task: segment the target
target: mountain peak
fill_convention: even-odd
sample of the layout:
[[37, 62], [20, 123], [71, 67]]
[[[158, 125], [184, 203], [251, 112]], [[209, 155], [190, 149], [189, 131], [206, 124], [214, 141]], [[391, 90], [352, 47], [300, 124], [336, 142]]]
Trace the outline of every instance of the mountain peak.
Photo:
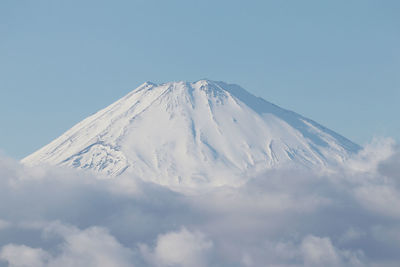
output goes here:
[[200, 185], [237, 185], [243, 183], [247, 178], [271, 168], [278, 168], [292, 165], [310, 168], [321, 168], [344, 161], [352, 153], [358, 150], [359, 146], [334, 132], [298, 114], [281, 108], [249, 93], [240, 86], [203, 79], [195, 82], [172, 82], [160, 84], [146, 82], [116, 102], [79, 123], [51, 143], [24, 159], [24, 164], [35, 165], [43, 163], [70, 166], [76, 168], [87, 169], [114, 176], [124, 173], [172, 187], [183, 186], [196, 187]]
[[157, 84], [150, 81], [148, 81], [144, 82], [141, 86], [138, 87], [144, 87], [157, 86]]

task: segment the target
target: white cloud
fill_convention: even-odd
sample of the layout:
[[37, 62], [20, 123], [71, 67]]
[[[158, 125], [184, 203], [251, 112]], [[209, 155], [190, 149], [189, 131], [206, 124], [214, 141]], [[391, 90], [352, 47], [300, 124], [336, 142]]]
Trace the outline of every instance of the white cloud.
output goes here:
[[344, 250], [340, 250], [334, 247], [330, 239], [326, 237], [321, 238], [319, 237], [310, 235], [304, 238], [300, 245], [300, 249], [304, 262], [305, 266], [362, 266], [363, 264], [360, 259], [363, 255], [360, 251], [359, 253]]
[[33, 248], [23, 245], [16, 245], [10, 244], [3, 247], [0, 252], [0, 259], [8, 262], [10, 267], [41, 267], [45, 265], [50, 256], [47, 252], [39, 248]]
[[208, 256], [213, 246], [213, 242], [209, 240], [200, 232], [191, 232], [184, 228], [177, 232], [171, 232], [158, 236], [156, 245], [152, 251], [145, 245], [141, 245], [141, 250], [147, 261], [147, 262], [157, 266], [167, 266], [198, 267], [207, 266]]
[[394, 139], [390, 138], [376, 138], [370, 143], [365, 145], [363, 149], [356, 155], [346, 162], [345, 161], [345, 165], [346, 169], [351, 170], [357, 172], [375, 172], [381, 162], [386, 160], [395, 154], [395, 143]]
[[91, 227], [84, 230], [80, 230], [76, 227], [64, 225], [58, 222], [53, 223], [38, 223], [30, 227], [41, 229], [46, 235], [55, 235], [61, 238], [62, 242], [58, 246], [59, 251], [51, 253], [41, 248], [33, 248], [23, 245], [16, 245], [10, 244], [3, 247], [0, 254], [0, 258], [6, 261], [12, 266], [37, 266], [60, 267], [74, 266], [78, 267], [95, 266], [133, 266], [133, 252], [129, 249], [121, 245], [106, 229], [99, 227]]

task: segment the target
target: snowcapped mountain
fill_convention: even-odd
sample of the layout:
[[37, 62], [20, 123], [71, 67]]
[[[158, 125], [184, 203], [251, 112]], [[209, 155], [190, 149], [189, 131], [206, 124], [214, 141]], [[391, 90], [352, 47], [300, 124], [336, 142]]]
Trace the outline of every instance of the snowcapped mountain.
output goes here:
[[160, 85], [146, 82], [119, 100], [102, 110], [80, 122], [54, 141], [22, 160], [24, 164], [30, 165], [47, 164], [68, 166], [96, 171], [113, 176], [125, 173], [161, 184], [172, 186], [225, 185], [236, 185], [242, 183], [246, 178], [271, 168], [279, 168], [291, 165], [319, 168], [342, 162], [352, 153], [358, 151], [360, 147], [343, 137], [311, 120], [293, 112], [281, 108], [249, 93], [239, 86], [206, 80], [201, 80], [193, 83], [181, 82], [164, 83]]

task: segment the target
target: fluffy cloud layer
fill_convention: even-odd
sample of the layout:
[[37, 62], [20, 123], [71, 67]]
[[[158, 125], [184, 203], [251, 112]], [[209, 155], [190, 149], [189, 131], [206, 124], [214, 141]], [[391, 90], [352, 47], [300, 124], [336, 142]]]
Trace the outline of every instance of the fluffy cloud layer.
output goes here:
[[153, 265], [160, 266], [197, 266], [195, 267], [207, 266], [207, 257], [213, 246], [212, 241], [206, 239], [201, 232], [190, 232], [184, 228], [177, 232], [172, 232], [158, 236], [156, 244], [152, 252], [146, 245], [142, 245], [140, 248], [143, 255], [144, 255], [147, 262]]
[[84, 230], [80, 230], [75, 227], [63, 225], [59, 223], [56, 222], [52, 223], [40, 224], [31, 228], [38, 228], [48, 235], [54, 235], [62, 240], [58, 245], [58, 252], [54, 255], [40, 248], [34, 248], [23, 245], [10, 244], [3, 246], [0, 254], [0, 258], [6, 261], [12, 266], [55, 266], [53, 267], [74, 266], [81, 267], [88, 266], [132, 266], [133, 258], [133, 252], [129, 249], [122, 246], [114, 237], [110, 235], [106, 229], [99, 227], [91, 227]]
[[157, 185], [140, 181], [124, 176], [113, 179], [106, 179], [81, 172], [48, 167], [29, 169], [10, 159], [4, 157], [0, 159], [0, 245], [0, 266], [231, 266], [400, 266], [400, 153], [391, 140], [373, 143], [344, 165], [324, 173], [314, 173], [309, 171], [289, 170], [272, 171], [251, 179], [248, 183], [238, 188], [223, 187], [198, 193], [176, 192]]

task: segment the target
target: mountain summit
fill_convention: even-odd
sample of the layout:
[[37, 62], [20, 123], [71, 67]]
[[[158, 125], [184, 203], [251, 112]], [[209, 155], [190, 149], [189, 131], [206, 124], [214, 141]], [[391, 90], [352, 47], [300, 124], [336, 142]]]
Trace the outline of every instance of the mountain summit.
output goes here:
[[161, 84], [146, 82], [119, 100], [102, 110], [80, 122], [51, 143], [21, 161], [28, 165], [48, 164], [70, 166], [76, 168], [88, 169], [113, 176], [125, 173], [161, 184], [172, 186], [194, 186], [202, 184], [221, 185], [234, 185], [242, 183], [246, 178], [271, 168], [278, 168], [290, 165], [320, 168], [345, 161], [350, 154], [358, 151], [360, 147], [343, 137], [311, 120], [293, 112], [281, 108], [253, 95], [236, 85], [206, 80], [201, 80], [193, 83], [183, 82], [173, 82]]

